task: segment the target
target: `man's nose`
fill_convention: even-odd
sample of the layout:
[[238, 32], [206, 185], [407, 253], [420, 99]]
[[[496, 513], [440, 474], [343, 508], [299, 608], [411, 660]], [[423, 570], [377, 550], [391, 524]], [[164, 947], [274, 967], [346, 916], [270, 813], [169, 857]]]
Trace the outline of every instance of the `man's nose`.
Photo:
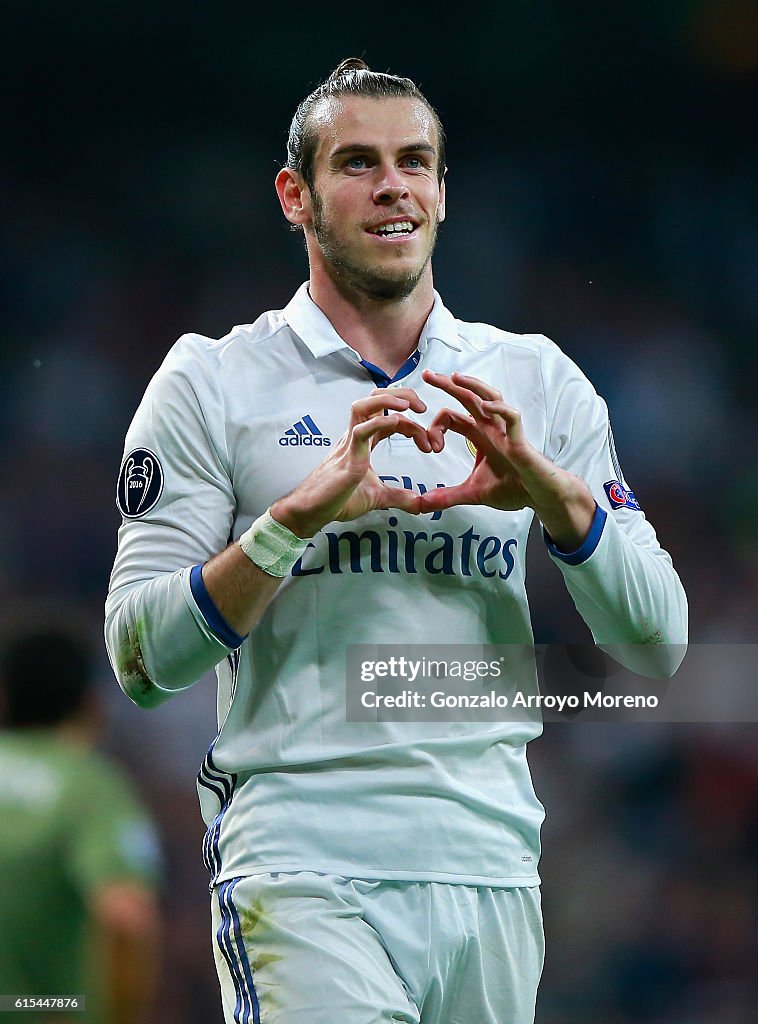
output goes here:
[[384, 177], [381, 183], [375, 188], [373, 197], [375, 203], [382, 205], [391, 205], [409, 196], [409, 190], [407, 186], [399, 177], [396, 172], [389, 171]]

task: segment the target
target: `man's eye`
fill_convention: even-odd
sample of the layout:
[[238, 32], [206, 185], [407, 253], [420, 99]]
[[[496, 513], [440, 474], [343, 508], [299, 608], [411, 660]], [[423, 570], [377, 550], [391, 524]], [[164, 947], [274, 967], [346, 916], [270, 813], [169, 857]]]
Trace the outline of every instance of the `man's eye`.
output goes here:
[[420, 157], [414, 156], [410, 156], [406, 158], [406, 165], [411, 166], [413, 170], [423, 167], [423, 162]]
[[361, 156], [356, 156], [349, 158], [346, 162], [346, 166], [352, 169], [360, 169], [366, 165], [366, 158]]

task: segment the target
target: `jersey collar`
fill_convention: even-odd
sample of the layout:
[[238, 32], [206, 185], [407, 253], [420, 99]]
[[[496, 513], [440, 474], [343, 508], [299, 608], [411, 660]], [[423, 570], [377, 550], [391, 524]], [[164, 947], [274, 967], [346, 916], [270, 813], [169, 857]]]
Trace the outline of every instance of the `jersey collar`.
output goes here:
[[[284, 320], [317, 359], [342, 349], [351, 348], [338, 334], [326, 316], [310, 297], [308, 290], [308, 282], [304, 282], [282, 312]], [[421, 333], [418, 348], [419, 353], [425, 352], [430, 340], [437, 339], [451, 348], [460, 351], [461, 347], [455, 318], [444, 305], [439, 294], [434, 291], [434, 305]]]

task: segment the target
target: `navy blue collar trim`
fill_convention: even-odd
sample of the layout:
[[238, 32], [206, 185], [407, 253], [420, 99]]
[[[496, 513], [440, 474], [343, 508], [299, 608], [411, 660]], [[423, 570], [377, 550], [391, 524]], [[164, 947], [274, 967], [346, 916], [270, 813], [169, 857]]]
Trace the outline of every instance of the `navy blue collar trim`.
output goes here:
[[420, 360], [420, 353], [417, 349], [405, 362], [398, 370], [392, 378], [383, 370], [379, 367], [366, 360], [361, 360], [361, 364], [365, 367], [372, 378], [377, 387], [386, 387], [410, 374], [416, 367]]

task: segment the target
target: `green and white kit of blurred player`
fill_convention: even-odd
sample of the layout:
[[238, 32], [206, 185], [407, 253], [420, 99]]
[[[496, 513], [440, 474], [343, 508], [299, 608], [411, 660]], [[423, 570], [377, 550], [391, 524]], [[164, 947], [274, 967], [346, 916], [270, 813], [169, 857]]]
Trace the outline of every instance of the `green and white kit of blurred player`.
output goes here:
[[[179, 339], [150, 384], [128, 432], [117, 496], [123, 520], [107, 606], [106, 636], [112, 663], [125, 693], [146, 708], [169, 698], [217, 666], [219, 733], [199, 773], [199, 795], [208, 830], [203, 852], [212, 877], [214, 942], [227, 1022], [311, 1024], [401, 1021], [429, 1024], [526, 1024], [532, 1020], [543, 952], [538, 869], [543, 808], [533, 793], [525, 745], [541, 731], [538, 722], [348, 722], [345, 705], [346, 650], [350, 644], [532, 644], [525, 585], [525, 547], [534, 507], [503, 508], [469, 502], [440, 507], [433, 496], [464, 481], [476, 466], [470, 442], [483, 436], [449, 418], [443, 446], [433, 428], [457, 389], [448, 375], [461, 371], [507, 394], [538, 457], [582, 479], [596, 502], [581, 544], [567, 553], [546, 535], [547, 547], [597, 643], [626, 644], [630, 667], [664, 677], [676, 670], [675, 646], [686, 642], [686, 598], [667, 554], [623, 481], [612, 447], [606, 406], [577, 367], [549, 340], [456, 320], [435, 291], [410, 351], [391, 376], [342, 336], [315, 300], [313, 265], [310, 290], [303, 284], [285, 310], [270, 312], [216, 341], [192, 334]], [[369, 457], [383, 494], [367, 512], [325, 518], [312, 533], [289, 528], [290, 561], [246, 637], [212, 589], [217, 553], [252, 564], [236, 543], [280, 497], [317, 485], [352, 435], [362, 401], [372, 406], [365, 427], [382, 435]], [[381, 184], [371, 194], [375, 205], [422, 223], [423, 200]], [[418, 395], [400, 418], [424, 430], [398, 425], [390, 399], [407, 388]], [[386, 176], [406, 172], [404, 142]], [[371, 172], [385, 174], [383, 148], [367, 163]], [[373, 122], [374, 109], [406, 100], [367, 99]], [[349, 170], [363, 172], [362, 156]]]
[[[155, 887], [159, 868], [159, 851], [155, 830], [126, 775], [97, 751], [81, 748], [45, 729], [0, 733], [0, 812], [3, 824], [0, 845], [0, 869], [4, 882], [0, 889], [0, 993], [39, 996], [85, 995], [86, 1014], [56, 1012], [55, 1017], [105, 1023], [113, 1019], [104, 1009], [103, 968], [90, 905], [96, 894], [115, 886]], [[29, 1010], [18, 1019], [45, 1021], [52, 1019], [48, 1013]]]

